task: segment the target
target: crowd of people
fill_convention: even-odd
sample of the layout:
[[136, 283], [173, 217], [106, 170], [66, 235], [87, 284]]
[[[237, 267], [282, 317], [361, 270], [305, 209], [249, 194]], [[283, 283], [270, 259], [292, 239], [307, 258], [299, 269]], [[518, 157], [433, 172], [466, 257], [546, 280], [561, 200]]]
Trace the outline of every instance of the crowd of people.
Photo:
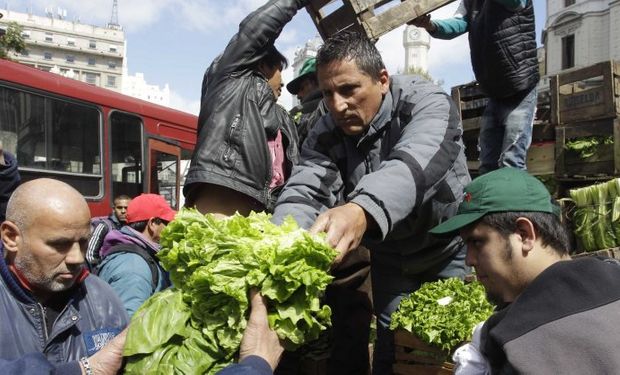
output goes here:
[[[282, 29], [309, 0], [269, 0], [243, 20], [224, 51], [208, 66], [203, 80], [197, 144], [183, 188], [187, 207], [222, 216], [267, 210], [276, 224], [290, 216], [311, 233], [323, 233], [338, 253], [332, 268], [334, 282], [328, 287], [324, 301], [333, 311], [332, 343], [327, 368], [328, 374], [391, 374], [395, 354], [390, 319], [401, 299], [419, 288], [422, 283], [450, 277], [463, 277], [473, 269], [498, 311], [479, 327], [472, 349], [481, 354], [477, 373], [614, 373], [620, 366], [620, 357], [613, 354], [620, 330], [611, 317], [620, 312], [620, 292], [611, 286], [620, 282], [620, 263], [610, 259], [570, 259], [570, 238], [559, 218], [559, 209], [542, 183], [525, 171], [536, 100], [537, 69], [532, 0], [462, 0], [454, 19], [434, 20], [427, 15], [411, 21], [437, 38], [450, 38], [468, 31], [473, 65], [477, 80], [490, 99], [481, 125], [481, 176], [471, 181], [466, 163], [459, 112], [449, 96], [438, 86], [417, 76], [390, 75], [376, 46], [363, 34], [344, 30], [329, 37], [286, 88], [300, 99], [300, 105], [288, 112], [276, 102], [283, 87], [281, 73], [288, 62], [274, 45]], [[0, 202], [7, 215], [0, 225], [0, 305], [5, 317], [0, 324], [0, 367], [9, 373], [115, 374], [122, 368], [122, 351], [129, 319], [147, 298], [171, 285], [157, 258], [159, 235], [176, 213], [157, 193], [114, 197], [111, 216], [91, 219], [86, 201], [74, 188], [53, 179], [37, 179], [20, 184], [15, 158], [0, 145]], [[239, 362], [221, 370], [221, 374], [300, 374], [300, 356], [286, 352], [267, 320], [268, 299], [251, 290], [251, 310], [239, 353]], [[377, 318], [377, 334], [371, 364], [368, 349], [371, 316]], [[473, 368], [464, 361], [457, 361], [457, 372]]]

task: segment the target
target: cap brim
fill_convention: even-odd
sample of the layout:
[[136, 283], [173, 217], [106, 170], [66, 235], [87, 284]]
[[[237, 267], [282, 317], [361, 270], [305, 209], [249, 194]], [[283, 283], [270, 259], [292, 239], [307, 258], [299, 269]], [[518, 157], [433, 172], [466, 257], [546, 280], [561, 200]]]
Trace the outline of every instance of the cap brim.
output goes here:
[[160, 215], [160, 219], [162, 219], [168, 222], [173, 221], [176, 214], [176, 213], [177, 212], [172, 210], [161, 216]]
[[295, 95], [299, 92], [301, 83], [303, 80], [310, 73], [306, 73], [297, 77], [288, 83], [286, 86], [287, 91], [293, 95]]
[[440, 235], [444, 235], [453, 234], [462, 228], [476, 221], [486, 214], [486, 212], [472, 212], [474, 213], [459, 214], [440, 224], [431, 229], [429, 232], [433, 234]]

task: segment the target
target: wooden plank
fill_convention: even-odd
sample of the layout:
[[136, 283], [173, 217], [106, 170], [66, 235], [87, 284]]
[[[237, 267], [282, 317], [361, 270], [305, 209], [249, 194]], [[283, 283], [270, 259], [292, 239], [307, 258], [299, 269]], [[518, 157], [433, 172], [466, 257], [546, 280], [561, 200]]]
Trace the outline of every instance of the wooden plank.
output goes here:
[[551, 123], [558, 125], [559, 123], [559, 110], [558, 99], [559, 83], [558, 76], [556, 75], [551, 77], [550, 82], [551, 104]]
[[528, 172], [533, 175], [553, 174], [555, 169], [555, 142], [542, 142], [538, 143], [532, 143], [529, 149], [528, 148], [526, 163]]

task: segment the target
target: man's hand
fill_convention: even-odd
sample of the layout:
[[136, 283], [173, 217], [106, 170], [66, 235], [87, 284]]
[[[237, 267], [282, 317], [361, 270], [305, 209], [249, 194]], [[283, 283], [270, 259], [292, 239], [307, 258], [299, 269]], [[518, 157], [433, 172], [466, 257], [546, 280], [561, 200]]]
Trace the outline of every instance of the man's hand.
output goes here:
[[427, 32], [431, 33], [435, 31], [436, 27], [432, 21], [431, 23], [431, 18], [430, 14], [428, 14], [416, 18], [411, 21], [407, 22], [408, 25], [412, 25], [418, 27], [424, 28]]
[[269, 363], [270, 367], [274, 370], [278, 364], [281, 356], [284, 350], [275, 331], [269, 327], [267, 309], [264, 297], [259, 294], [257, 290], [254, 289], [250, 291], [251, 311], [247, 326], [244, 332], [240, 347], [240, 353], [239, 362], [247, 357], [252, 355], [261, 357]]
[[126, 328], [100, 350], [89, 358], [88, 361], [94, 375], [114, 375], [118, 373], [122, 365], [123, 353], [127, 332], [128, 329]]
[[348, 203], [344, 205], [330, 209], [318, 216], [315, 222], [309, 231], [312, 233], [327, 232], [327, 242], [338, 251], [339, 254], [334, 261], [335, 265], [339, 264], [349, 251], [358, 247], [364, 234], [368, 227], [368, 222], [364, 209], [355, 203]]

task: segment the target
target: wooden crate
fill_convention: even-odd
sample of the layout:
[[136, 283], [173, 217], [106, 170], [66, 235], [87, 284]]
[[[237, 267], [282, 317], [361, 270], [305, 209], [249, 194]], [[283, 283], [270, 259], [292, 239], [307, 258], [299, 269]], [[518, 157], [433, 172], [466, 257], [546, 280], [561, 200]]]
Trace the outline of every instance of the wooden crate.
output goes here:
[[[533, 175], [541, 175], [554, 174], [556, 165], [555, 156], [555, 140], [535, 141], [533, 140], [528, 150], [526, 158], [526, 163], [529, 173]], [[480, 164], [479, 159], [479, 151], [478, 147], [479, 141], [479, 131], [476, 129], [472, 130], [464, 131], [463, 139], [465, 146], [465, 152], [468, 168], [472, 176], [477, 176]], [[538, 128], [534, 127], [535, 131]]]
[[342, 30], [353, 30], [366, 34], [370, 40], [376, 40], [382, 35], [420, 16], [428, 13], [456, 0], [321, 0], [311, 0], [306, 8], [319, 32], [323, 40]]
[[606, 249], [596, 251], [588, 252], [582, 252], [575, 254], [571, 254], [572, 259], [573, 258], [578, 258], [588, 256], [596, 256], [612, 258], [616, 259], [620, 259], [620, 250], [619, 246], [614, 248]]
[[467, 131], [481, 128], [480, 127], [480, 123], [481, 117], [487, 105], [488, 99], [477, 82], [475, 81], [466, 84], [452, 87], [451, 92], [451, 96], [459, 111], [464, 130]]
[[606, 61], [584, 68], [567, 72], [551, 77], [550, 83], [551, 99], [551, 122], [558, 125], [566, 125], [570, 123], [615, 117], [620, 111], [620, 61]]
[[449, 358], [449, 353], [438, 348], [429, 345], [421, 341], [416, 335], [401, 329], [394, 331], [395, 355], [395, 363], [393, 367], [394, 374], [401, 375], [446, 375], [454, 373], [454, 364], [445, 361]]
[[[610, 177], [620, 175], [620, 123], [619, 118], [609, 118], [589, 122], [577, 123], [565, 126], [556, 127], [556, 149], [555, 153], [556, 159], [556, 176], [560, 179], [565, 179], [591, 177], [601, 178], [606, 176]], [[603, 137], [612, 136], [614, 141], [613, 144], [601, 145], [593, 156], [583, 159], [575, 152], [571, 152], [565, 149], [566, 142], [572, 139], [589, 136], [599, 136]]]

